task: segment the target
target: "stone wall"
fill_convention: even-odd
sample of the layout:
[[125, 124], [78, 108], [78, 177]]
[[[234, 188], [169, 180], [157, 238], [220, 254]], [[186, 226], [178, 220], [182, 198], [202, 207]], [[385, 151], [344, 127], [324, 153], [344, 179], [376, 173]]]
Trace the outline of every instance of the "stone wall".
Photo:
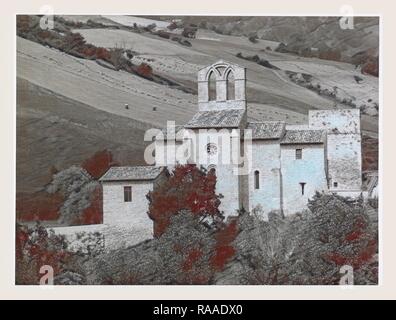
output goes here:
[[330, 190], [335, 191], [360, 191], [362, 186], [361, 167], [362, 163], [361, 154], [361, 138], [360, 134], [328, 134], [327, 141], [328, 172], [329, 178]]
[[[103, 220], [104, 224], [111, 226], [124, 226], [137, 227], [146, 230], [153, 231], [153, 222], [149, 218], [147, 214], [148, 208], [148, 201], [145, 196], [153, 189], [153, 182], [126, 181], [124, 182], [103, 182], [103, 211], [104, 215]], [[124, 202], [124, 186], [132, 186], [132, 202]]]
[[360, 133], [360, 109], [338, 109], [336, 110], [309, 110], [309, 127], [315, 129], [323, 129], [328, 131], [328, 133]]
[[327, 131], [327, 150], [329, 186], [331, 191], [340, 192], [357, 192], [361, 191], [362, 185], [362, 166], [361, 143], [360, 120], [360, 109], [343, 109], [341, 110], [314, 110], [309, 112], [309, 126], [316, 129], [323, 129]]
[[[52, 229], [56, 235], [63, 235], [69, 244], [68, 249], [74, 252], [78, 252], [84, 254], [95, 254], [106, 251], [126, 248], [137, 244], [145, 240], [153, 238], [153, 232], [152, 228], [143, 228], [137, 225], [114, 225], [98, 224], [96, 225], [89, 225], [47, 228], [50, 233]], [[147, 217], [150, 222], [151, 220]]]
[[50, 232], [53, 231], [57, 235], [63, 235], [69, 244], [68, 249], [73, 252], [79, 252], [84, 254], [93, 253], [97, 253], [103, 251], [105, 247], [104, 230], [106, 226], [102, 224], [96, 224], [94, 225], [71, 226], [63, 227], [56, 227], [46, 229]]
[[[232, 154], [233, 142], [230, 141], [231, 131], [224, 129], [221, 130], [211, 129], [207, 131], [194, 130], [197, 138], [193, 147], [193, 154], [198, 157], [194, 157], [194, 161], [199, 166], [201, 165], [209, 169], [213, 167], [216, 171], [217, 182], [216, 187], [216, 192], [223, 195], [219, 209], [224, 212], [226, 216], [235, 215], [240, 208], [241, 196], [239, 191], [240, 189], [240, 184], [238, 172], [238, 166], [232, 163], [233, 159]], [[207, 149], [208, 143], [214, 144], [217, 150], [213, 155], [208, 154]], [[236, 144], [240, 144], [240, 137], [234, 135], [232, 139], [237, 139]]]
[[[309, 145], [281, 145], [281, 166], [283, 181], [282, 185], [283, 195], [283, 210], [285, 215], [291, 214], [305, 209], [308, 201], [315, 193], [317, 191], [327, 190], [327, 183], [325, 169], [325, 153], [323, 144], [313, 144]], [[302, 159], [296, 159], [296, 148], [302, 148]], [[304, 194], [302, 194], [302, 188], [300, 183], [305, 183], [304, 190]]]
[[[129, 247], [137, 244], [149, 239], [153, 239], [153, 232], [152, 228], [142, 228], [138, 226], [130, 225], [126, 226], [120, 225], [114, 225], [112, 226], [108, 226], [103, 230], [105, 245], [105, 250], [110, 251], [116, 249], [121, 249]], [[147, 216], [147, 219], [151, 220]]]
[[[262, 207], [264, 215], [262, 218], [266, 221], [268, 212], [280, 209], [280, 190], [281, 186], [280, 167], [280, 146], [279, 141], [275, 140], [265, 141], [267, 140], [254, 140], [252, 147], [252, 169], [249, 175], [248, 184], [249, 196], [249, 212], [258, 205]], [[256, 169], [259, 173], [259, 189], [255, 189], [255, 173]]]

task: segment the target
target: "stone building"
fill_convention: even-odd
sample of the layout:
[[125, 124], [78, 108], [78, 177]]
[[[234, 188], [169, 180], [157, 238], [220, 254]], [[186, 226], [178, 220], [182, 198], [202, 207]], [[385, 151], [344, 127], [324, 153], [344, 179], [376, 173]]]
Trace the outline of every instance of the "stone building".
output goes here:
[[[337, 192], [346, 196], [356, 196], [361, 194], [361, 152], [360, 111], [356, 109], [326, 110], [310, 110], [307, 125], [289, 125], [281, 121], [272, 121], [250, 122], [247, 118], [246, 83], [246, 68], [220, 61], [198, 71], [198, 111], [186, 125], [176, 127], [170, 139], [168, 131], [155, 142], [155, 165], [172, 167], [176, 163], [189, 162], [215, 169], [217, 177], [217, 192], [224, 196], [221, 207], [226, 216], [235, 215], [237, 210], [243, 208], [250, 211], [260, 205], [265, 219], [270, 211], [277, 210], [286, 215], [294, 213], [305, 208], [308, 200], [317, 191]], [[234, 151], [224, 147], [222, 138], [228, 139], [231, 146], [236, 146], [232, 140], [236, 141], [238, 151], [234, 150], [247, 164], [248, 170], [241, 169], [241, 163], [222, 161], [224, 155]], [[177, 158], [178, 150], [187, 140], [190, 151], [188, 159]], [[247, 144], [247, 135], [251, 140]]]
[[360, 111], [356, 109], [326, 110], [310, 110], [307, 125], [290, 125], [280, 121], [266, 121], [254, 122], [248, 121], [246, 93], [246, 68], [220, 61], [198, 71], [198, 110], [191, 120], [184, 125], [168, 128], [158, 133], [153, 144], [155, 151], [154, 164], [150, 166], [134, 167], [112, 167], [100, 180], [103, 186], [103, 200], [104, 224], [109, 228], [137, 228], [142, 235], [140, 241], [152, 236], [153, 224], [147, 215], [148, 205], [146, 194], [164, 178], [165, 166], [170, 170], [178, 163], [192, 163], [215, 170], [217, 178], [216, 191], [224, 196], [220, 208], [226, 216], [236, 215], [238, 210], [243, 208], [249, 211], [261, 206], [262, 219], [266, 219], [269, 212], [275, 210], [285, 215], [293, 214], [305, 208], [308, 200], [316, 191], [333, 192], [343, 195], [355, 197], [361, 194], [361, 150]]
[[146, 228], [151, 228], [151, 220], [147, 217], [148, 203], [146, 196], [150, 191], [154, 190], [155, 186], [164, 178], [165, 174], [164, 167], [142, 166], [134, 167], [111, 167], [100, 179], [103, 189], [103, 212], [105, 213], [103, 217], [103, 223], [109, 225], [122, 225], [130, 223], [132, 218], [134, 224]]

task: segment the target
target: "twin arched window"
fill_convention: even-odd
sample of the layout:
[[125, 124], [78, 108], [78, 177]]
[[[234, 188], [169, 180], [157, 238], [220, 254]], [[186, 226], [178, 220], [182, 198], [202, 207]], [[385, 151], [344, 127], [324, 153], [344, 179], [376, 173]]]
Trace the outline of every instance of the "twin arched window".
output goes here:
[[[226, 100], [235, 100], [235, 79], [234, 74], [232, 70], [229, 70], [226, 75], [225, 77], [226, 85]], [[217, 100], [216, 87], [216, 78], [215, 71], [211, 71], [208, 78], [208, 99], [209, 101], [213, 101]]]

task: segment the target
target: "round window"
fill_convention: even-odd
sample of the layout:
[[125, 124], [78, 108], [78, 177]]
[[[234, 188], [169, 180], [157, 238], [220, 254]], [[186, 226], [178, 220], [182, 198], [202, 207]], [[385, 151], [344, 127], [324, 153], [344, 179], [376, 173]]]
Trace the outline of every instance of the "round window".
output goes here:
[[209, 155], [213, 155], [217, 153], [217, 148], [216, 144], [212, 143], [208, 143], [210, 144], [207, 144], [207, 152]]

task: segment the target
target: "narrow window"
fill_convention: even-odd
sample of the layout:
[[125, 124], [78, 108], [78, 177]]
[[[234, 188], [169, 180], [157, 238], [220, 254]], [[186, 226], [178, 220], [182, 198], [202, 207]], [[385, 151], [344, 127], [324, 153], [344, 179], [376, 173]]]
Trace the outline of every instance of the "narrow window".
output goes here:
[[337, 188], [338, 186], [338, 182], [334, 182], [333, 185], [333, 187]]
[[301, 190], [301, 194], [304, 195], [305, 189], [305, 187], [306, 183], [304, 182], [300, 182]]
[[125, 186], [124, 189], [124, 202], [131, 202], [132, 200], [132, 187], [130, 186]]
[[227, 100], [235, 100], [235, 84], [234, 73], [231, 71], [229, 71], [227, 75], [226, 82], [227, 80]]
[[209, 76], [208, 81], [208, 87], [209, 101], [215, 101], [216, 99], [216, 78], [214, 72], [212, 71]]
[[302, 149], [296, 149], [295, 154], [295, 158], [298, 159], [302, 159]]
[[260, 187], [260, 181], [259, 172], [257, 169], [254, 173], [254, 185], [255, 189], [259, 189]]

